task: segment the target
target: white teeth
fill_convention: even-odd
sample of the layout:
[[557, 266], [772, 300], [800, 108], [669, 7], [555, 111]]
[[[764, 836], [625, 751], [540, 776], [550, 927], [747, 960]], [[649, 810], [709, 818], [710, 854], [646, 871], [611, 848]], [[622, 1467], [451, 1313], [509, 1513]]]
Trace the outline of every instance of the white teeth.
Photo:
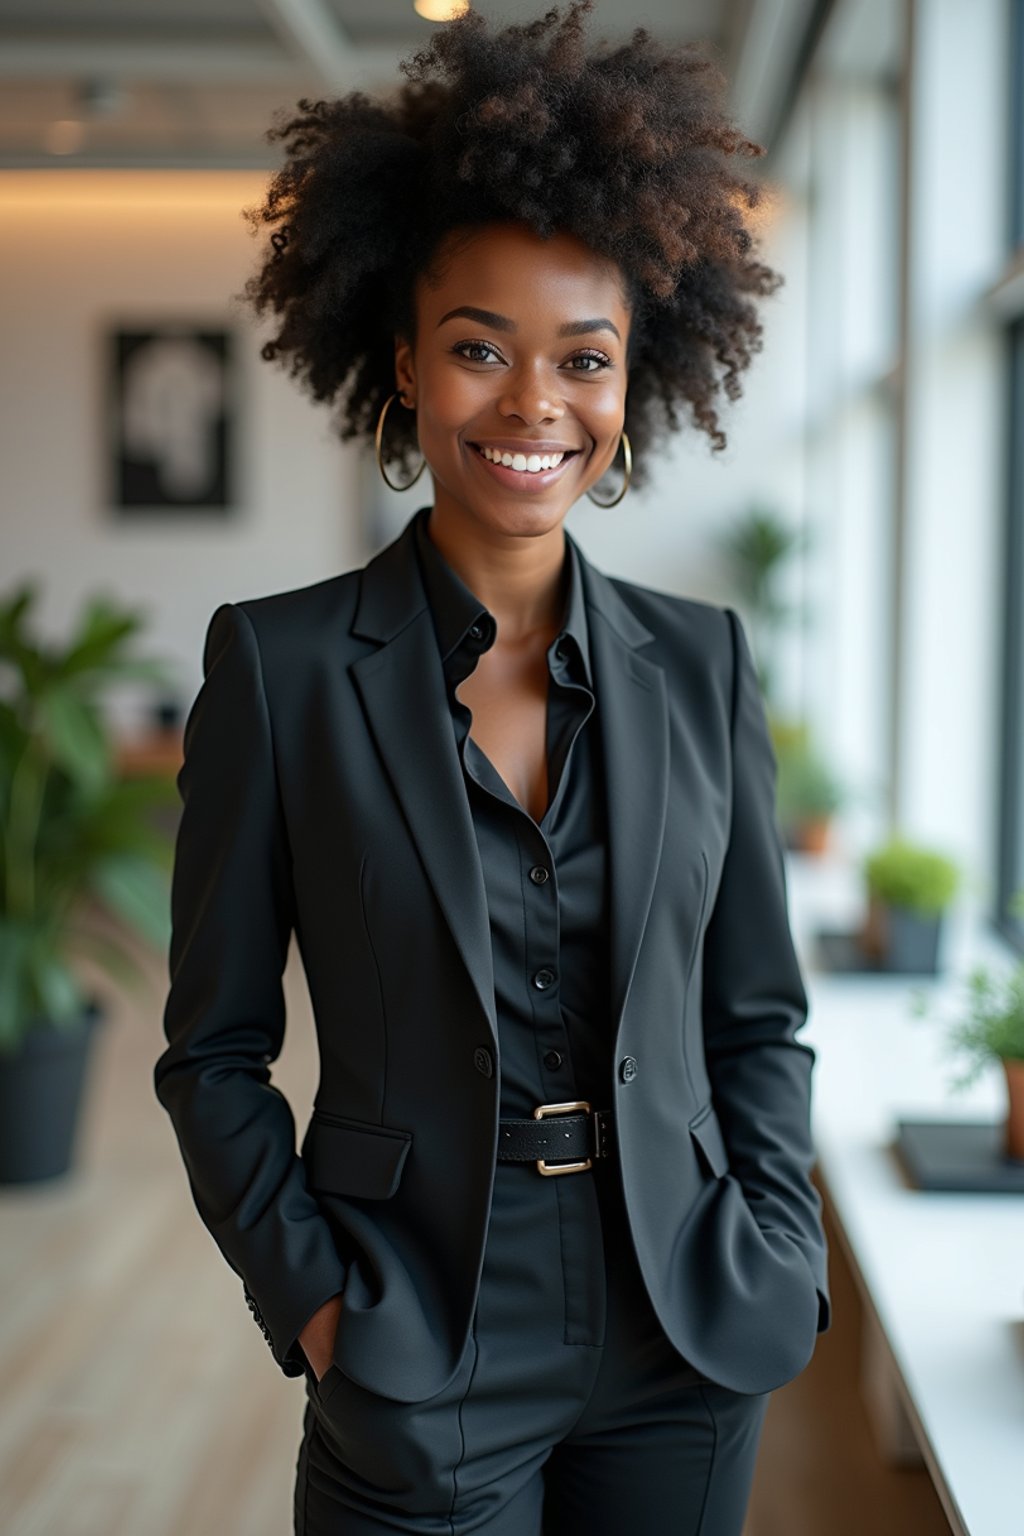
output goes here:
[[488, 460], [516, 470], [534, 473], [557, 467], [565, 456], [563, 452], [545, 455], [516, 453], [483, 447], [481, 451]]

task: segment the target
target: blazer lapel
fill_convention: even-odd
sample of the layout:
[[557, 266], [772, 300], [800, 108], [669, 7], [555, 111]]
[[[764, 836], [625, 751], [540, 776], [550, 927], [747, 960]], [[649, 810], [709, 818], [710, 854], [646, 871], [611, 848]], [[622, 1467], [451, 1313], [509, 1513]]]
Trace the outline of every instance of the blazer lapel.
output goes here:
[[401, 534], [364, 567], [352, 632], [383, 642], [379, 649], [356, 660], [350, 665], [375, 739], [399, 799], [428, 875], [497, 1042], [492, 951], [483, 871], [455, 740], [433, 623], [420, 576], [411, 520]]
[[656, 638], [625, 603], [609, 578], [590, 564], [577, 543], [587, 605], [590, 646], [606, 780], [611, 942], [612, 1031], [618, 1035], [650, 906], [663, 843], [669, 786], [669, 728], [664, 670], [658, 663], [639, 654], [637, 648]]
[[[373, 733], [433, 887], [497, 1041], [492, 952], [483, 872], [455, 741], [432, 620], [420, 576], [410, 520], [400, 535], [365, 565], [352, 633], [381, 642], [379, 648], [350, 665]], [[669, 737], [664, 669], [637, 651], [655, 637], [625, 603], [610, 580], [587, 560], [577, 543], [587, 606], [591, 656], [606, 780], [611, 916], [612, 1029], [618, 1033], [651, 901], [662, 848], [669, 782]]]

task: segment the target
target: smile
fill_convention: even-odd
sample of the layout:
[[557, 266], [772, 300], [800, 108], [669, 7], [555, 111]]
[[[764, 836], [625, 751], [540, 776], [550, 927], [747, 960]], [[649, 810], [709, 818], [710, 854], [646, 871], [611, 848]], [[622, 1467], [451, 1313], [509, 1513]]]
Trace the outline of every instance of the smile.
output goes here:
[[515, 489], [546, 488], [560, 478], [569, 463], [579, 455], [579, 450], [565, 450], [547, 453], [513, 452], [470, 443], [475, 457], [481, 462], [489, 474], [502, 483]]

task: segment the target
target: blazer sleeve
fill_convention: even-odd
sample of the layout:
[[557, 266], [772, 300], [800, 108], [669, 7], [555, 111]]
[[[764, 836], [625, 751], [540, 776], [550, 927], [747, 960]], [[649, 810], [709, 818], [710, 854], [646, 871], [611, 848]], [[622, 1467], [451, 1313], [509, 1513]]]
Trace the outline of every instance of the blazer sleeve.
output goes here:
[[183, 765], [176, 779], [183, 806], [177, 833], [171, 891], [170, 986], [162, 1019], [168, 1044], [153, 1068], [155, 1093], [171, 1118], [198, 1212], [230, 1266], [242, 1279], [246, 1301], [284, 1374], [300, 1375], [306, 1367], [297, 1333], [320, 1305], [344, 1287], [345, 1269], [322, 1209], [306, 1185], [304, 1164], [295, 1152], [295, 1123], [287, 1099], [270, 1081], [268, 1065], [280, 1055], [286, 1025], [282, 984], [294, 918], [290, 852], [277, 788], [271, 728], [256, 633], [243, 607], [225, 602], [210, 618], [203, 653], [204, 679], [185, 724]]
[[776, 818], [776, 760], [756, 670], [742, 625], [733, 609], [724, 608], [732, 632], [733, 672], [731, 708], [732, 799], [731, 833], [720, 883], [704, 942], [703, 1024], [706, 1059], [714, 1103], [728, 1148], [730, 1163], [759, 1227], [785, 1232], [802, 1252], [814, 1277], [819, 1299], [818, 1333], [831, 1327], [831, 1307], [827, 1271], [827, 1244], [820, 1218], [823, 1203], [809, 1175], [815, 1158], [809, 1119], [814, 1048], [796, 1038], [808, 1012], [808, 1002], [789, 926], [783, 845]]

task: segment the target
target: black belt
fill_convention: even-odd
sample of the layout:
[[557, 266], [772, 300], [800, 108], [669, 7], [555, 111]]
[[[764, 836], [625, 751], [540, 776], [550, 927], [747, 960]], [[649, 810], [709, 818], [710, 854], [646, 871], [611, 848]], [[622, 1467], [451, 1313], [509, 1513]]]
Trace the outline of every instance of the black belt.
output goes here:
[[[531, 1118], [500, 1118], [497, 1157], [499, 1161], [534, 1161], [542, 1174], [549, 1175], [583, 1171], [591, 1167], [593, 1159], [610, 1157], [614, 1144], [614, 1118], [611, 1110], [593, 1110], [587, 1100], [538, 1105]], [[544, 1125], [549, 1116], [556, 1118]], [[566, 1161], [548, 1161], [557, 1157]]]

